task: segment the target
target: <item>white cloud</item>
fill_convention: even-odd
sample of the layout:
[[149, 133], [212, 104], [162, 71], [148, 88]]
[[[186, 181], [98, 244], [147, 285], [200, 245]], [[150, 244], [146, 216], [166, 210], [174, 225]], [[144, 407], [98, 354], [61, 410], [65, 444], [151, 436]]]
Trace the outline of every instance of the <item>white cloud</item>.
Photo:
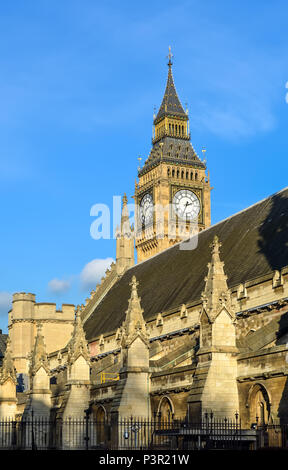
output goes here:
[[55, 294], [61, 294], [68, 291], [70, 288], [70, 282], [66, 280], [62, 280], [55, 278], [56, 279], [52, 279], [48, 284], [48, 287], [51, 292]]
[[1, 293], [0, 291], [0, 316], [3, 315], [7, 315], [8, 311], [11, 309], [12, 305], [12, 296], [10, 293], [2, 291]]
[[104, 275], [106, 270], [111, 264], [114, 261], [113, 258], [108, 258], [104, 259], [95, 259], [86, 264], [83, 269], [80, 275], [80, 278], [83, 290], [88, 290], [86, 289], [94, 288], [96, 285]]
[[206, 129], [211, 133], [213, 133], [223, 138], [229, 138], [236, 139], [244, 137], [245, 138], [253, 135], [259, 132], [267, 132], [271, 130], [275, 127], [275, 119], [272, 113], [264, 107], [260, 110], [255, 103], [254, 109], [246, 114], [240, 109], [232, 109], [232, 106], [228, 108], [219, 108], [211, 106], [208, 110], [208, 106], [202, 108], [200, 112], [196, 116], [191, 119], [191, 128]]

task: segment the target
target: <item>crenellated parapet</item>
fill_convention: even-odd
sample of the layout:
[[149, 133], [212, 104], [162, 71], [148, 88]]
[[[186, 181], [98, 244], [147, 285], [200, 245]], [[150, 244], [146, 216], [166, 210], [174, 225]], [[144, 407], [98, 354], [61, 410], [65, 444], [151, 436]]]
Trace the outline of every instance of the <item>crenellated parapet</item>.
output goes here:
[[57, 310], [55, 303], [47, 303], [45, 302], [37, 303], [35, 294], [31, 293], [20, 292], [13, 295], [12, 305], [12, 309], [9, 313], [9, 334], [11, 341], [14, 360], [17, 373], [21, 373], [28, 374], [28, 367], [27, 354], [31, 353], [34, 346], [34, 339], [36, 335], [37, 326], [40, 322], [43, 327], [42, 331], [45, 341], [48, 353], [64, 347], [70, 338], [73, 327], [75, 306], [70, 304], [63, 304], [61, 310]]

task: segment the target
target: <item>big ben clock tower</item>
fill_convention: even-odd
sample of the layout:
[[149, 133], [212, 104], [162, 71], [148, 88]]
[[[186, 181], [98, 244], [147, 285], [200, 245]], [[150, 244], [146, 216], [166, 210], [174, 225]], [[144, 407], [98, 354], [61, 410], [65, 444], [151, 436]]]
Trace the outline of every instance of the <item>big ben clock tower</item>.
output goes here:
[[136, 227], [135, 232], [138, 263], [162, 251], [183, 239], [183, 234], [191, 234], [202, 230], [211, 224], [210, 207], [210, 184], [209, 179], [206, 175], [206, 163], [199, 159], [190, 141], [188, 112], [184, 110], [178, 97], [174, 83], [172, 72], [172, 55], [169, 47], [168, 76], [166, 88], [161, 105], [157, 114], [154, 118], [152, 148], [148, 157], [143, 166], [138, 172], [139, 181], [135, 185], [135, 199], [136, 209], [135, 213]]

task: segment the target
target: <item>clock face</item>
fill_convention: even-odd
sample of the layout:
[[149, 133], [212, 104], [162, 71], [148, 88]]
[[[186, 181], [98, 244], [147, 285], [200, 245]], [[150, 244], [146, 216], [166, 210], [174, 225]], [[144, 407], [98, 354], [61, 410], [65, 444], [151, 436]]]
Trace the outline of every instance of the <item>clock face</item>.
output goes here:
[[189, 219], [191, 220], [196, 219], [200, 211], [200, 202], [198, 198], [195, 193], [187, 189], [183, 189], [178, 191], [174, 196], [173, 201], [173, 208], [176, 214], [182, 219]]
[[152, 223], [153, 219], [153, 199], [151, 195], [152, 194], [146, 193], [148, 194], [145, 194], [140, 203], [140, 207], [139, 214], [141, 223], [146, 225], [147, 224]]

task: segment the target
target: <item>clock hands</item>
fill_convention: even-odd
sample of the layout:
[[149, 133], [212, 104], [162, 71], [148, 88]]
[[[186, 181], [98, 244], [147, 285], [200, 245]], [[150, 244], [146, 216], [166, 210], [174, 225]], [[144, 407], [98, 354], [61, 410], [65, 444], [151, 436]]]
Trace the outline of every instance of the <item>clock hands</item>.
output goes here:
[[184, 214], [186, 210], [189, 205], [192, 205], [191, 201], [189, 204], [188, 200], [185, 205], [185, 207], [183, 212]]

